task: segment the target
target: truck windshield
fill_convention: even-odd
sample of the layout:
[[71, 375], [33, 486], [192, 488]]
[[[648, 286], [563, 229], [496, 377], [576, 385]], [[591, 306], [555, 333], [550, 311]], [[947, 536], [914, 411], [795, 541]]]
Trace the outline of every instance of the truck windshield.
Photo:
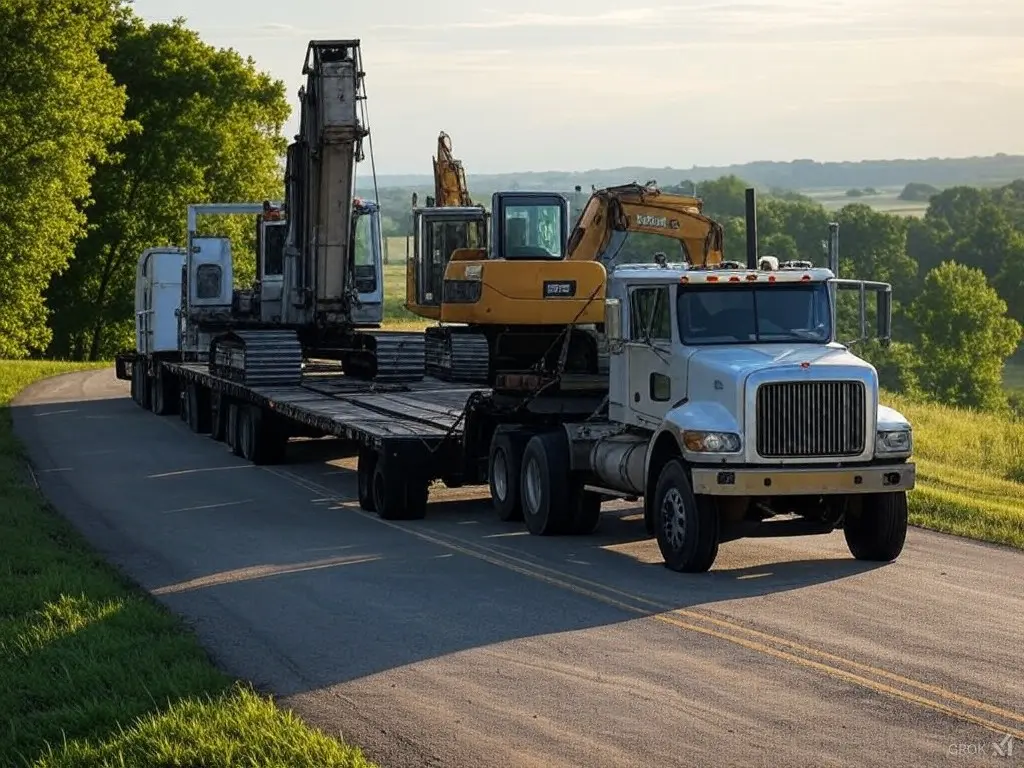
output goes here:
[[680, 286], [676, 302], [681, 341], [685, 344], [719, 344], [784, 342], [827, 343], [831, 340], [832, 326], [828, 288], [825, 283], [802, 283], [798, 284], [750, 285], [716, 285]]

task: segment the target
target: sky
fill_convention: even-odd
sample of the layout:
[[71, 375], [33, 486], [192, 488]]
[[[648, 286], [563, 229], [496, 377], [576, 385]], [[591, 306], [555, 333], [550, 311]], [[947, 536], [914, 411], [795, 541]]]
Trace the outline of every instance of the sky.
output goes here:
[[[306, 43], [315, 38], [361, 39], [376, 173], [429, 173], [439, 130], [451, 134], [454, 152], [470, 174], [641, 166], [677, 168], [799, 158], [826, 161], [1024, 153], [1024, 0], [694, 0], [679, 4], [638, 1], [633, 7], [608, 0], [525, 0], [500, 4], [492, 0], [372, 0], [134, 0], [135, 11], [148, 21], [168, 21], [180, 15], [211, 44], [235, 49], [284, 82], [295, 110]], [[286, 135], [298, 129], [294, 111]]]

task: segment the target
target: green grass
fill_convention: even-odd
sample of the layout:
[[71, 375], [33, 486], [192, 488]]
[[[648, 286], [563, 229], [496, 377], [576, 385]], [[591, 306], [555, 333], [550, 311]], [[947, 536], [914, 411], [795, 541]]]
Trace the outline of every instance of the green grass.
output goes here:
[[57, 768], [94, 766], [219, 768], [228, 766], [371, 767], [359, 751], [305, 726], [290, 713], [278, 710], [270, 700], [216, 670], [196, 640], [173, 615], [124, 579], [89, 548], [67, 522], [50, 510], [32, 485], [12, 429], [8, 403], [21, 388], [42, 377], [92, 367], [56, 362], [0, 362], [0, 714], [0, 763]]
[[1024, 423], [986, 414], [944, 406], [918, 404], [895, 395], [885, 394], [884, 402], [904, 414], [912, 423], [914, 430], [914, 452], [918, 470], [917, 487], [910, 495], [911, 523], [922, 527], [975, 539], [1005, 544], [1024, 549]]
[[389, 264], [384, 266], [384, 325], [389, 328], [403, 330], [419, 330], [431, 324], [435, 321], [419, 317], [405, 309], [406, 291], [406, 264], [404, 258], [404, 238], [389, 238], [389, 240], [402, 240], [402, 251], [392, 251]]

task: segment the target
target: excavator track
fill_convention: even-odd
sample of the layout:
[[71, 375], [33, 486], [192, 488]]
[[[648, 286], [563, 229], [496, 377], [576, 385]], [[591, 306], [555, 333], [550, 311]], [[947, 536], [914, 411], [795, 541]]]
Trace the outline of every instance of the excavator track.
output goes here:
[[486, 336], [460, 327], [436, 326], [426, 328], [424, 336], [425, 341], [426, 371], [430, 375], [443, 380], [487, 384], [489, 380], [490, 368], [490, 348]]
[[373, 339], [373, 352], [376, 364], [373, 381], [384, 383], [408, 382], [422, 380], [426, 369], [425, 359], [426, 347], [424, 336], [415, 332], [406, 333], [400, 332], [370, 332], [365, 334]]
[[229, 332], [214, 339], [211, 343], [209, 370], [212, 375], [250, 386], [280, 385], [284, 386], [299, 385], [302, 375], [302, 346], [296, 333], [290, 330], [252, 330]]

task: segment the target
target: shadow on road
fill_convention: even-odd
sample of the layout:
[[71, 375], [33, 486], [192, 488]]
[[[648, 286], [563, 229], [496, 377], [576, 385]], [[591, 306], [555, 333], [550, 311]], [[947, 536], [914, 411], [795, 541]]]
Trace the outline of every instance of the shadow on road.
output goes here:
[[[15, 426], [32, 455], [42, 489], [101, 552], [186, 618], [228, 670], [287, 696], [472, 648], [528, 637], [597, 628], [669, 611], [792, 590], [856, 576], [873, 568], [823, 546], [820, 560], [763, 544], [743, 550], [743, 542], [725, 544], [718, 568], [709, 574], [680, 575], [662, 568], [635, 508], [609, 505], [600, 531], [592, 537], [545, 538], [528, 536], [521, 525], [501, 524], [478, 498], [450, 498], [440, 490], [424, 521], [391, 524], [360, 511], [354, 500], [354, 473], [334, 461], [354, 451], [336, 441], [307, 441], [292, 447], [289, 464], [264, 471], [234, 457], [224, 445], [190, 433], [176, 417], [157, 418], [125, 399], [14, 407]], [[800, 552], [806, 554], [826, 537], [814, 537]], [[477, 494], [477, 489], [461, 489], [451, 494]]]

